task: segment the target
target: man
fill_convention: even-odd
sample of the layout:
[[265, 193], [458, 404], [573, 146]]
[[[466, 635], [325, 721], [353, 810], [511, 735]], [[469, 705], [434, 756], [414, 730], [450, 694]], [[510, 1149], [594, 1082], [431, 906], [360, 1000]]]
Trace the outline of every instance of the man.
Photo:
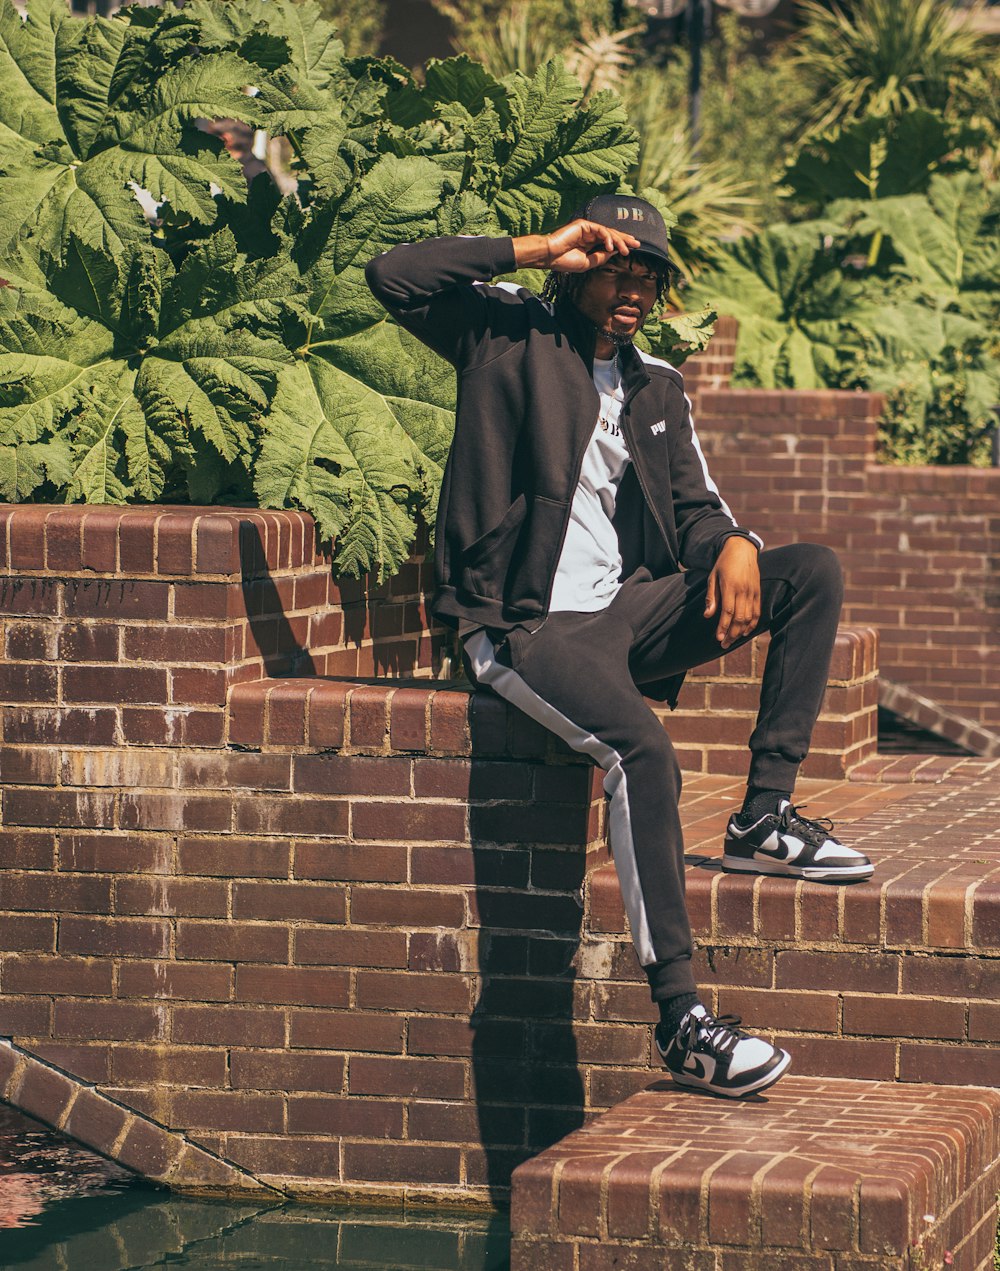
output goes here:
[[[368, 284], [397, 321], [457, 367], [458, 397], [455, 436], [443, 481], [436, 531], [436, 615], [460, 629], [471, 679], [499, 694], [600, 764], [610, 802], [610, 838], [631, 932], [661, 1016], [655, 1041], [674, 1080], [733, 1097], [763, 1090], [783, 1075], [790, 1056], [739, 1029], [738, 1017], [713, 1018], [698, 1000], [691, 968], [691, 937], [684, 899], [684, 860], [678, 806], [681, 778], [669, 737], [643, 697], [674, 702], [685, 671], [771, 630], [746, 799], [726, 829], [724, 869], [833, 882], [868, 878], [872, 864], [794, 808], [790, 795], [821, 704], [843, 592], [839, 566], [829, 549], [804, 544], [762, 552], [760, 539], [737, 524], [707, 472], [680, 374], [667, 363], [638, 351], [632, 341], [663, 292], [671, 268], [664, 222], [653, 206], [630, 195], [592, 198], [579, 217], [553, 233], [513, 238], [452, 237], [399, 246], [369, 263]], [[490, 279], [523, 266], [550, 270], [542, 298], [512, 284], [488, 285]]]

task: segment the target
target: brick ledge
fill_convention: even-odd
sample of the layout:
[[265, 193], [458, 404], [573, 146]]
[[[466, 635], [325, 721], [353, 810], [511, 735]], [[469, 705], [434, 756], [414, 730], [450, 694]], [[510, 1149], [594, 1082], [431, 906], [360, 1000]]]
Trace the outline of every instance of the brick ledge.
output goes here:
[[227, 1195], [253, 1193], [284, 1194], [281, 1188], [224, 1160], [175, 1131], [168, 1130], [150, 1118], [112, 1100], [91, 1085], [30, 1054], [7, 1038], [0, 1037], [0, 1098], [14, 1108], [66, 1134], [95, 1151], [147, 1179], [195, 1195]]
[[983, 758], [1000, 758], [1000, 735], [963, 716], [948, 710], [932, 700], [905, 686], [880, 676], [879, 685], [879, 705], [903, 717], [920, 727], [960, 746]]

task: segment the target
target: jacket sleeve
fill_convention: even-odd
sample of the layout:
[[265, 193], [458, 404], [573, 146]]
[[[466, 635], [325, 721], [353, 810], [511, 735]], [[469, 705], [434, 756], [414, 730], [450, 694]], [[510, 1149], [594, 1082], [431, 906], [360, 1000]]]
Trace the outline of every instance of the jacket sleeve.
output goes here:
[[726, 539], [735, 536], [746, 538], [760, 550], [764, 543], [757, 534], [740, 526], [722, 497], [710, 474], [693, 422], [689, 397], [685, 393], [683, 416], [671, 455], [671, 484], [680, 560], [685, 568], [711, 570]]
[[489, 298], [484, 288], [473, 285], [516, 269], [512, 238], [446, 236], [411, 244], [402, 244], [371, 260], [366, 267], [366, 279], [373, 293], [399, 323], [436, 352], [458, 367], [468, 363], [489, 329]]

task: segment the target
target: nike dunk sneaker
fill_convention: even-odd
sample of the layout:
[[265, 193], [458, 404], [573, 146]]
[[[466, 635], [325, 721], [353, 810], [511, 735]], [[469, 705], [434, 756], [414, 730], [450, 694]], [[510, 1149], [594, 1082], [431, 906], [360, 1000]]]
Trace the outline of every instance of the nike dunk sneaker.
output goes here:
[[734, 814], [727, 827], [722, 865], [726, 871], [781, 875], [821, 882], [845, 882], [869, 879], [875, 870], [872, 862], [861, 853], [842, 844], [832, 835], [833, 823], [827, 819], [806, 819], [788, 800], [780, 800], [776, 811], [745, 827]]
[[677, 1032], [671, 1039], [664, 1037], [661, 1024], [655, 1029], [655, 1040], [661, 1059], [675, 1081], [681, 1085], [699, 1088], [727, 1097], [735, 1098], [762, 1091], [775, 1083], [789, 1067], [792, 1058], [788, 1053], [738, 1029], [741, 1017], [731, 1015], [714, 1017], [699, 1003], [683, 1017]]

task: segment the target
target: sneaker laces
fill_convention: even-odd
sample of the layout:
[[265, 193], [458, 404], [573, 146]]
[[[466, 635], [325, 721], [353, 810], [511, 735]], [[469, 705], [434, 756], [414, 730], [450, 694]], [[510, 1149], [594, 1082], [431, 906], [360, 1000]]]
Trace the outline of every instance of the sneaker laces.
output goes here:
[[716, 1058], [729, 1060], [739, 1041], [747, 1039], [749, 1035], [738, 1027], [742, 1021], [739, 1015], [727, 1015], [715, 1017], [707, 1013], [701, 1017], [689, 1013], [679, 1030], [679, 1036], [686, 1049], [691, 1050], [700, 1042], [703, 1049]]
[[814, 846], [822, 846], [832, 835], [835, 823], [827, 817], [811, 819], [803, 817], [800, 812], [800, 808], [805, 808], [806, 804], [795, 806], [789, 802], [780, 815], [780, 826], [782, 830], [793, 834]]

